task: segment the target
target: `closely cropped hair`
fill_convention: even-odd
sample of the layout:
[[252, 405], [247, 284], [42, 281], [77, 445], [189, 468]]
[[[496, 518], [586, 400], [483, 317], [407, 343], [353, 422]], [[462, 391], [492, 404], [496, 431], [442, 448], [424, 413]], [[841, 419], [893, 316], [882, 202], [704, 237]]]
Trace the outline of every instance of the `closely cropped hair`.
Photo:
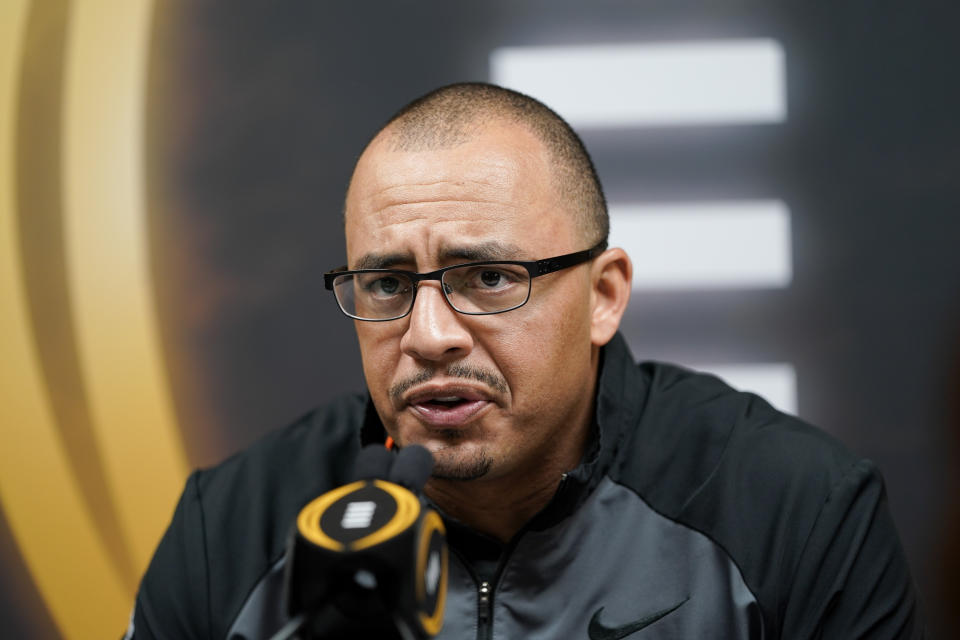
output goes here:
[[499, 120], [521, 124], [529, 129], [545, 146], [555, 162], [553, 180], [556, 187], [569, 204], [569, 208], [590, 246], [608, 240], [609, 220], [606, 201], [595, 167], [582, 141], [566, 121], [548, 107], [534, 98], [512, 90], [485, 83], [458, 83], [439, 88], [413, 101], [396, 113], [378, 133], [390, 128], [390, 142], [395, 150], [410, 151], [446, 148], [460, 144], [470, 139], [483, 124]]

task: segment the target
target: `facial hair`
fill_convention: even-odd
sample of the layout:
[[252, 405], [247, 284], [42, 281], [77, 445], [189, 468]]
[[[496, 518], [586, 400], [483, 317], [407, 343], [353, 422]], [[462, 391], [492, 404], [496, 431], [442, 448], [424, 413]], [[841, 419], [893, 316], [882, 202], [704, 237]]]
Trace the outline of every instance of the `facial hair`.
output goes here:
[[[432, 474], [434, 478], [446, 480], [467, 481], [481, 478], [489, 472], [493, 462], [483, 449], [464, 458], [463, 452], [457, 450], [457, 444], [464, 436], [462, 431], [451, 429], [439, 431], [439, 435], [449, 444], [439, 450], [433, 452], [435, 464]], [[482, 383], [500, 394], [505, 394], [508, 389], [506, 381], [502, 376], [495, 372], [477, 367], [461, 364], [450, 364], [444, 371], [446, 376], [474, 380]], [[429, 381], [436, 373], [436, 369], [425, 369], [392, 385], [387, 394], [396, 402], [402, 402], [403, 394], [412, 387]]]
[[451, 430], [452, 434], [441, 432], [442, 436], [451, 444], [433, 452], [435, 464], [431, 476], [437, 479], [459, 481], [467, 481], [479, 479], [488, 473], [492, 465], [492, 460], [483, 448], [466, 458], [462, 452], [456, 450], [456, 440], [462, 438], [462, 433]]
[[[477, 367], [460, 364], [452, 364], [445, 369], [444, 373], [450, 377], [476, 380], [484, 384], [500, 394], [506, 393], [508, 388], [505, 379], [497, 373]], [[389, 397], [396, 402], [401, 402], [404, 393], [411, 388], [419, 384], [427, 382], [436, 375], [436, 370], [431, 368], [423, 370], [392, 385], [388, 391]]]

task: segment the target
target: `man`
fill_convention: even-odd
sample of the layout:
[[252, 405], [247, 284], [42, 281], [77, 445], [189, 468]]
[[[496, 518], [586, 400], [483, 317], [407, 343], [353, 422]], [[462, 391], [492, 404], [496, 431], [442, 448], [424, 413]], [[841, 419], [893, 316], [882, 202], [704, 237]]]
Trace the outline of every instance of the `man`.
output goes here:
[[879, 473], [824, 434], [713, 378], [662, 364], [635, 364], [617, 330], [630, 294], [631, 263], [622, 249], [606, 249], [607, 211], [599, 182], [583, 144], [558, 116], [526, 96], [488, 85], [466, 84], [441, 88], [406, 107], [377, 134], [357, 162], [345, 202], [348, 266], [326, 277], [342, 310], [354, 320], [370, 398], [341, 398], [220, 466], [191, 476], [176, 514], [141, 585], [134, 616], [135, 638], [263, 638], [279, 628], [284, 542], [297, 511], [310, 499], [345, 482], [360, 443], [391, 441], [397, 449], [418, 443], [432, 452], [437, 464], [424, 492], [443, 514], [452, 553], [445, 620], [439, 638], [906, 638], [922, 636], [912, 584], [887, 507]]

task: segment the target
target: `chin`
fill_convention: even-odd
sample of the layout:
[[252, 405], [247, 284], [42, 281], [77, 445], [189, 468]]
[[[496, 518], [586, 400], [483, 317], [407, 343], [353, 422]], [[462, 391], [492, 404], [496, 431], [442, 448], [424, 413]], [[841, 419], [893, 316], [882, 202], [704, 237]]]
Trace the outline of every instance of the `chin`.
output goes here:
[[460, 481], [467, 481], [480, 479], [488, 474], [492, 466], [493, 461], [484, 449], [451, 445], [431, 446], [426, 446], [434, 456], [435, 464], [432, 475], [436, 479]]

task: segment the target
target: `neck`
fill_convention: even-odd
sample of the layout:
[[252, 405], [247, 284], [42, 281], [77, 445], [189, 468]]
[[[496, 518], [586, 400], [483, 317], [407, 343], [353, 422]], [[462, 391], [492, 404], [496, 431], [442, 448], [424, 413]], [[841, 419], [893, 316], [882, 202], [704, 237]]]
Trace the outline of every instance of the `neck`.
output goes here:
[[521, 496], [516, 496], [504, 501], [504, 488], [493, 482], [481, 487], [479, 481], [462, 482], [441, 480], [428, 482], [426, 493], [445, 513], [475, 530], [505, 542], [509, 541], [534, 515], [544, 508], [556, 491], [560, 480], [559, 475], [550, 482], [528, 490]]
[[531, 468], [493, 478], [483, 478], [467, 481], [431, 478], [424, 491], [445, 513], [473, 529], [506, 543], [515, 536], [521, 528], [547, 505], [556, 493], [564, 473], [575, 468], [582, 458], [590, 433], [590, 424], [588, 421], [577, 433], [568, 439], [566, 450], [558, 452]]

